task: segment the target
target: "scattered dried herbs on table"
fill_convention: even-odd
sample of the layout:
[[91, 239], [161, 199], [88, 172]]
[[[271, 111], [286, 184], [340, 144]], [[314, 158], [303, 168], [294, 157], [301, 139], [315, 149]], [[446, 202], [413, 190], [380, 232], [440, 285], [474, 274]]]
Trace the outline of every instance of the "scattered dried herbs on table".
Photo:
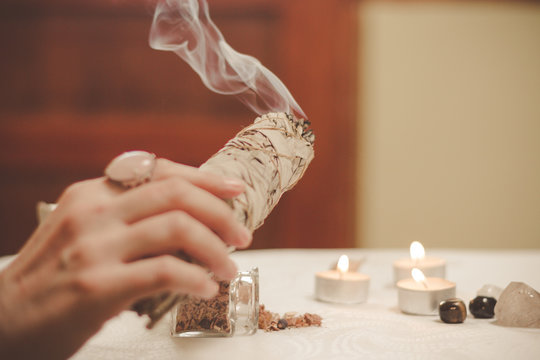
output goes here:
[[286, 312], [282, 318], [278, 313], [274, 313], [266, 310], [264, 305], [260, 305], [259, 310], [259, 315], [258, 328], [267, 331], [276, 331], [283, 330], [287, 328], [296, 328], [314, 326], [322, 326], [322, 317], [316, 314], [306, 313], [302, 315], [295, 312]]

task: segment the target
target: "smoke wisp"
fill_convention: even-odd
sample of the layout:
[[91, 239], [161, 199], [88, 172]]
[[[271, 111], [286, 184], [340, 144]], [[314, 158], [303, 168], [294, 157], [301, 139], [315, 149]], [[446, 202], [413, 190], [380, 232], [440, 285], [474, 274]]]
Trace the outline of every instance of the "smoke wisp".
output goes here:
[[217, 93], [237, 96], [242, 102], [259, 115], [271, 112], [288, 112], [306, 119], [304, 113], [283, 83], [254, 57], [237, 52], [226, 42], [222, 34], [210, 17], [206, 0], [160, 0], [157, 5], [150, 33], [150, 46], [154, 49], [174, 52], [191, 66], [198, 74], [205, 85], [211, 90]]

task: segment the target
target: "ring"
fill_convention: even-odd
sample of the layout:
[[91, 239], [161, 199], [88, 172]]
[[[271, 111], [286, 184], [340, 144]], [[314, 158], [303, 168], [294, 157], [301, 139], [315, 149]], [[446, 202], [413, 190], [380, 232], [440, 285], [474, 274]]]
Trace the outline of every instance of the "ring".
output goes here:
[[129, 151], [121, 154], [113, 159], [107, 166], [105, 170], [105, 175], [109, 181], [126, 188], [132, 188], [149, 181], [153, 174], [157, 162], [155, 154], [144, 151]]

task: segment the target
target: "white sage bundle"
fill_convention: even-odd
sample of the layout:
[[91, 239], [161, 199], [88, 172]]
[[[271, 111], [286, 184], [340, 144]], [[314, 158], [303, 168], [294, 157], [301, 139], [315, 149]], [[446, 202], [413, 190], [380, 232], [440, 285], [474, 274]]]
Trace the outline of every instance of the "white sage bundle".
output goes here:
[[[314, 156], [314, 135], [308, 128], [309, 122], [285, 113], [268, 113], [256, 119], [253, 124], [243, 129], [218, 152], [200, 167], [201, 170], [243, 180], [246, 184], [246, 191], [239, 196], [228, 201], [239, 221], [252, 231], [261, 226], [284, 192], [291, 189], [303, 175]], [[159, 319], [177, 303], [186, 297], [176, 294], [161, 294], [158, 296], [144, 299], [136, 303], [132, 308], [141, 315], [146, 314], [151, 319], [146, 327], [151, 328]], [[177, 254], [181, 258], [186, 259], [185, 255]]]
[[253, 124], [243, 129], [218, 152], [200, 167], [201, 170], [236, 178], [243, 180], [247, 186], [244, 193], [229, 202], [238, 220], [252, 231], [261, 226], [284, 192], [292, 188], [303, 175], [314, 155], [313, 146], [314, 136], [311, 130], [307, 129], [309, 122], [299, 119], [284, 113], [269, 113], [257, 118]]

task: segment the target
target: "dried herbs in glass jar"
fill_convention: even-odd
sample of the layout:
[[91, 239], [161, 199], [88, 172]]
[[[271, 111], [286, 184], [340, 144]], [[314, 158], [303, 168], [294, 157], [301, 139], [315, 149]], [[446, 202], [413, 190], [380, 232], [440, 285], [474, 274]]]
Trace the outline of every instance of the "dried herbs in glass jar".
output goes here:
[[203, 299], [195, 297], [188, 297], [179, 303], [172, 312], [172, 335], [176, 337], [214, 337], [231, 336], [235, 334], [248, 335], [252, 334], [257, 330], [259, 306], [259, 283], [258, 268], [249, 271], [241, 272], [231, 281], [220, 281], [218, 295], [211, 299]]

